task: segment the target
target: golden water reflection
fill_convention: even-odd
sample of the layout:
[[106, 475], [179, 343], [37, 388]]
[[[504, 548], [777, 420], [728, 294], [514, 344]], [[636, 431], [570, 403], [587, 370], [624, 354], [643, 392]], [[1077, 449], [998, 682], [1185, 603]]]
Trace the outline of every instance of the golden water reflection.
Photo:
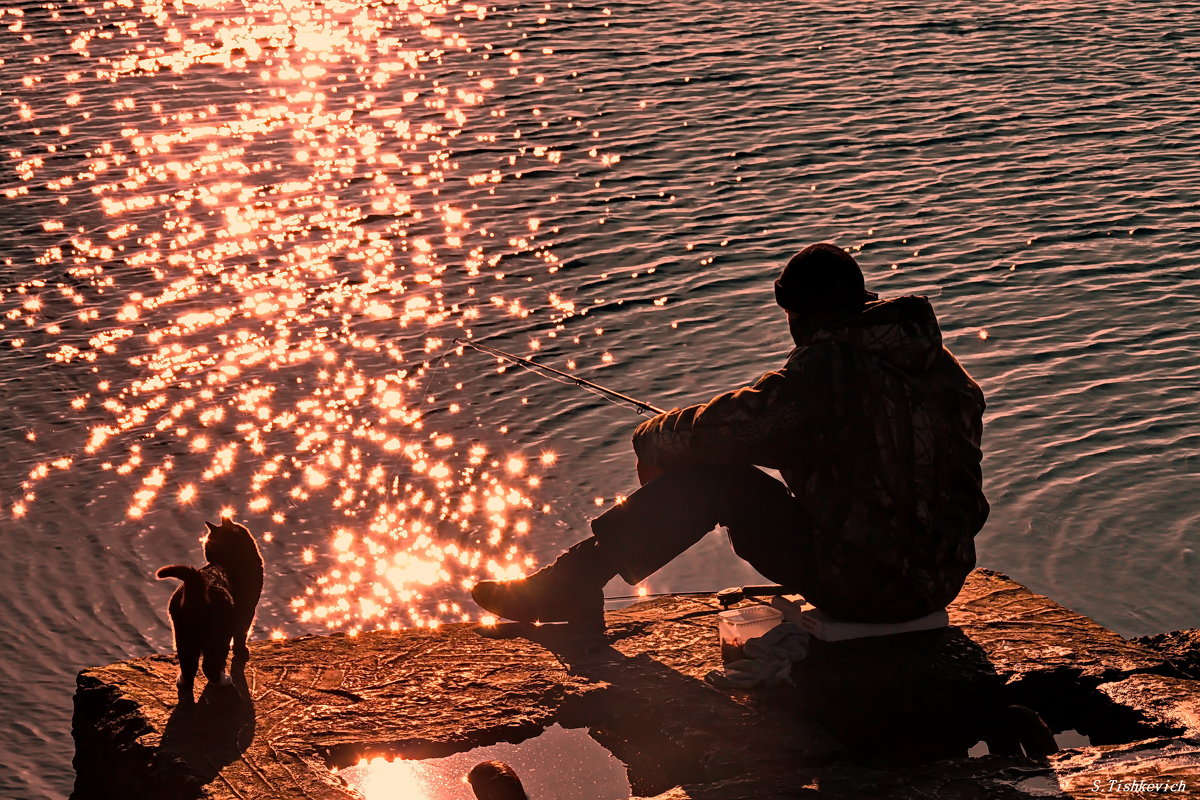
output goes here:
[[[43, 356], [67, 374], [88, 376], [69, 399], [70, 414], [90, 423], [72, 451], [35, 465], [6, 506], [16, 518], [28, 513], [43, 481], [69, 469], [96, 469], [130, 483], [126, 517], [136, 521], [163, 502], [208, 512], [211, 497], [238, 498], [221, 512], [243, 518], [268, 542], [286, 534], [297, 509], [328, 509], [328, 547], [302, 549], [298, 564], [322, 570], [290, 605], [299, 622], [352, 632], [471, 619], [473, 613], [456, 601], [476, 579], [516, 577], [533, 564], [522, 540], [553, 510], [537, 493], [556, 456], [504, 442], [504, 425], [473, 434], [460, 417], [473, 395], [447, 368], [463, 352], [447, 344], [486, 322], [540, 315], [546, 324], [528, 349], [557, 336], [578, 310], [571, 299], [508, 280], [500, 262], [517, 254], [551, 274], [561, 266], [549, 242], [558, 229], [539, 217], [476, 225], [479, 204], [513, 184], [530, 164], [611, 166], [619, 161], [584, 120], [571, 119], [584, 146], [572, 155], [538, 137], [553, 115], [544, 109], [510, 113], [499, 100], [499, 83], [542, 86], [553, 48], [501, 46], [473, 39], [473, 26], [489, 19], [486, 5], [397, 1], [372, 4], [331, 0], [118, 0], [104, 3], [48, 3], [33, 21], [20, 9], [3, 9], [5, 63], [26, 73], [12, 98], [21, 129], [6, 154], [13, 173], [3, 184], [3, 196], [16, 205], [39, 203], [37, 277], [0, 289], [4, 344]], [[70, 36], [68, 53], [28, 45], [48, 35], [34, 21]], [[608, 364], [609, 353], [575, 357]]]
[[381, 757], [361, 761], [356, 769], [346, 774], [350, 786], [367, 800], [394, 800], [399, 797], [408, 800], [435, 800], [439, 795], [435, 794], [437, 787], [436, 779], [431, 779], [430, 771], [418, 762], [402, 760], [390, 761]]
[[367, 800], [474, 800], [475, 796], [467, 780], [468, 772], [481, 762], [495, 760], [508, 764], [515, 771], [529, 797], [568, 800], [618, 800], [629, 797], [631, 789], [625, 765], [591, 737], [586, 729], [573, 729], [554, 724], [536, 736], [516, 744], [503, 743], [476, 748], [439, 758], [412, 760], [377, 757], [362, 759], [355, 765], [334, 772], [355, 792]]

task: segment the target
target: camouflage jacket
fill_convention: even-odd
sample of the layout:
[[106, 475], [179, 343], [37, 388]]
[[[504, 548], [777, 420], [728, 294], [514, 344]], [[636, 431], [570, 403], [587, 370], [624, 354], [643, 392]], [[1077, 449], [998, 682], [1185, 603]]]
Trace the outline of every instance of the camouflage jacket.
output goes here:
[[639, 460], [662, 468], [693, 463], [751, 464], [779, 470], [810, 522], [811, 550], [804, 548], [816, 565], [819, 587], [809, 587], [808, 599], [836, 614], [905, 620], [948, 605], [975, 564], [974, 539], [990, 509], [982, 491], [981, 450], [983, 392], [944, 345], [932, 307], [925, 297], [908, 296], [874, 302], [803, 337], [780, 370], [766, 373], [755, 384], [719, 396], [706, 403], [657, 415], [637, 428], [632, 441]]

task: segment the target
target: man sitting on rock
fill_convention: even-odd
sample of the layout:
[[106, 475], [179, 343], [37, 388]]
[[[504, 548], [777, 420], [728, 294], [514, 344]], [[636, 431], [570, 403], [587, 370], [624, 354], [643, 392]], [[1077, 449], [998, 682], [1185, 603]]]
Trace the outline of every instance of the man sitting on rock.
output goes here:
[[[471, 594], [481, 607], [503, 618], [525, 622], [560, 621], [603, 628], [603, 586], [617, 574], [630, 584], [641, 582], [719, 525], [727, 527], [734, 551], [765, 576], [799, 594], [834, 618], [853, 622], [892, 623], [918, 618], [950, 604], [975, 563], [974, 538], [989, 514], [980, 476], [983, 392], [944, 345], [933, 310], [926, 297], [906, 296], [884, 300], [865, 290], [862, 272], [851, 254], [823, 242], [803, 249], [790, 260], [774, 285], [796, 346], [781, 369], [703, 404], [663, 413], [641, 424], [632, 436], [641, 488], [590, 522], [593, 535], [569, 549], [550, 565], [521, 580], [478, 582]], [[786, 485], [756, 467], [779, 469]]]

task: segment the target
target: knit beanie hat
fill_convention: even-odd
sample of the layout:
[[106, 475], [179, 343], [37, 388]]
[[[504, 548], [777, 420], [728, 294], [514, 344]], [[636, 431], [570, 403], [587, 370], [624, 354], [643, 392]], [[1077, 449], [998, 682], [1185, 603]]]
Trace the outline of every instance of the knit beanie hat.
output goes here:
[[774, 284], [777, 304], [786, 310], [805, 315], [839, 310], [877, 299], [877, 295], [866, 291], [862, 272], [854, 258], [840, 247], [826, 243], [818, 243], [806, 247], [791, 258]]

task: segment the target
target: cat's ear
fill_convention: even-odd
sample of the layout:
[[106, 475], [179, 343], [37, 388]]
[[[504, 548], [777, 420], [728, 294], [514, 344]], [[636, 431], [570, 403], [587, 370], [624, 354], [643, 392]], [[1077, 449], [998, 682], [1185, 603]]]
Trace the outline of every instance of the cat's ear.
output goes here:
[[205, 524], [210, 531], [211, 532], [215, 532], [219, 527], [206, 520]]

